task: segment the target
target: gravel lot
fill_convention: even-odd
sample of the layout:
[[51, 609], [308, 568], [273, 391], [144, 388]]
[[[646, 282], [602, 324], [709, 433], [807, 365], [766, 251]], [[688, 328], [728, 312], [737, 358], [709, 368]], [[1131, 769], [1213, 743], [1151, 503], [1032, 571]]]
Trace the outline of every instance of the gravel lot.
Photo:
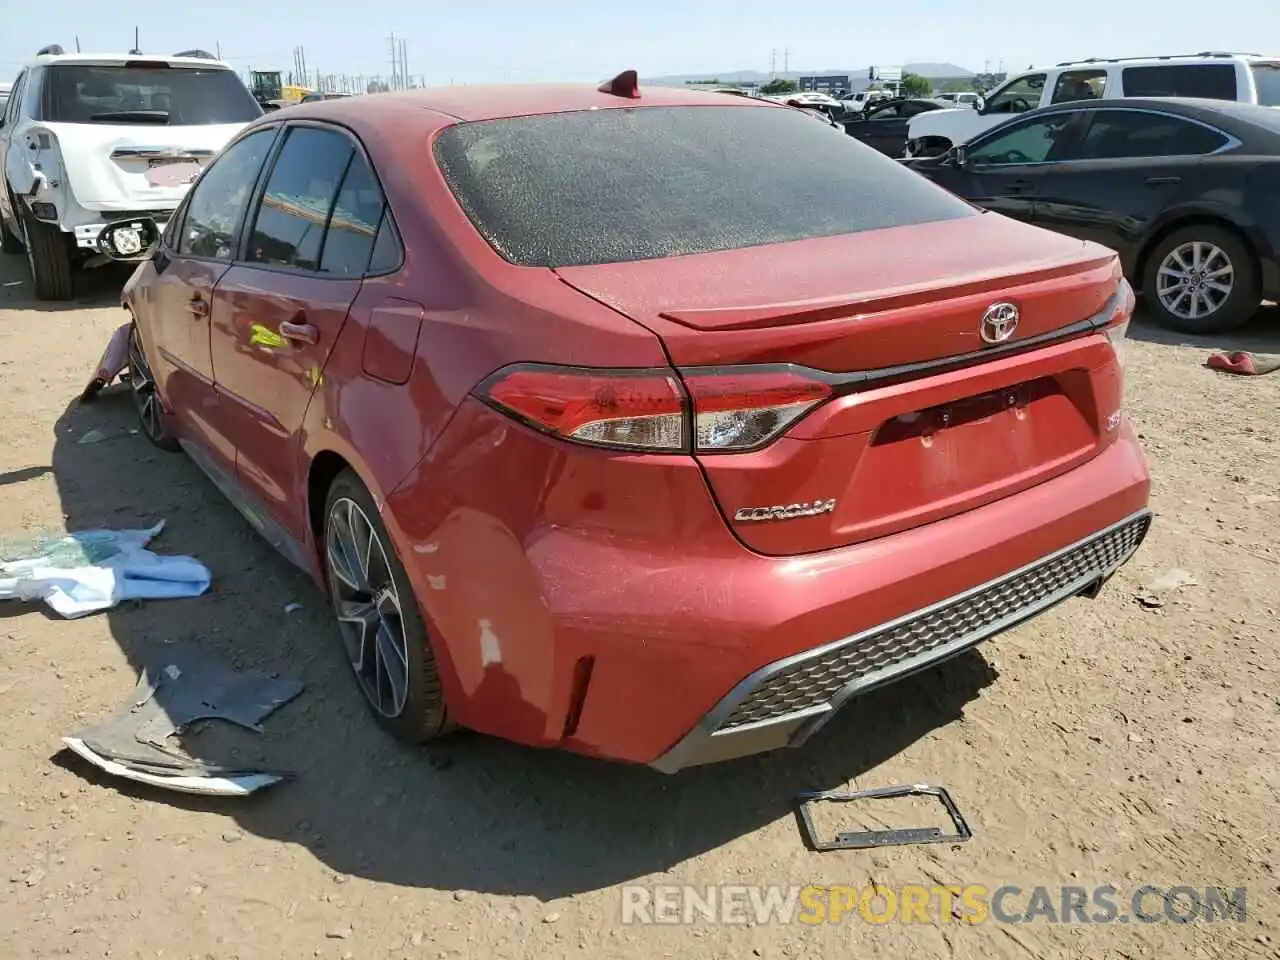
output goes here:
[[[1276, 616], [1280, 601], [1280, 375], [1237, 379], [1202, 368], [1209, 346], [1280, 352], [1280, 316], [1274, 309], [1230, 341], [1188, 344], [1148, 326], [1133, 331], [1128, 398], [1152, 461], [1156, 523], [1142, 551], [1093, 603], [1079, 598], [957, 660], [856, 702], [805, 749], [682, 773], [676, 778], [467, 736], [427, 749], [404, 749], [377, 733], [348, 677], [319, 593], [260, 540], [186, 458], [160, 453], [134, 434], [129, 397], [116, 388], [88, 407], [74, 403], [112, 329], [125, 318], [113, 301], [124, 276], [112, 268], [95, 276], [79, 304], [35, 304], [22, 257], [0, 258], [0, 538], [46, 529], [169, 524], [155, 548], [199, 557], [215, 571], [214, 588], [202, 599], [151, 603], [69, 622], [13, 601], [0, 608], [0, 707], [5, 753], [0, 780], [0, 940], [6, 960], [34, 957], [132, 958], [671, 957], [1239, 958], [1280, 956], [1280, 853], [1275, 814], [1280, 786], [1280, 663]], [[1189, 924], [869, 924], [852, 914], [839, 924], [639, 926], [622, 924], [620, 884], [869, 884], [1115, 886], [1126, 894], [1142, 885], [1247, 888], [1248, 920]], [[58, 738], [117, 708], [132, 691], [138, 666], [166, 641], [197, 641], [239, 663], [287, 672], [307, 684], [302, 696], [266, 721], [266, 735], [238, 738], [210, 728], [194, 741], [297, 771], [297, 780], [246, 801], [203, 801], [121, 786], [63, 752]], [[822, 855], [804, 850], [790, 810], [797, 790], [923, 781], [947, 784], [975, 830], [970, 843]], [[1135, 601], [1143, 583], [1176, 566], [1197, 578], [1150, 609]], [[91, 428], [123, 436], [90, 445], [75, 442]]]

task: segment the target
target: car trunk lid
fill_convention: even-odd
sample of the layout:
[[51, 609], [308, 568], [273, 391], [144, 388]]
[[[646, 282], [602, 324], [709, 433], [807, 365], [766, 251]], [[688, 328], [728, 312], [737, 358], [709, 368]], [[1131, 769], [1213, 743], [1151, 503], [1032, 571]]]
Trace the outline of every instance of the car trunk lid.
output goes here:
[[[804, 553], [859, 542], [958, 513], [1049, 479], [1092, 457], [1114, 438], [1120, 394], [1120, 369], [1105, 338], [1089, 335], [1118, 308], [1119, 266], [1111, 251], [991, 215], [686, 257], [559, 269], [562, 280], [655, 331], [687, 381], [696, 368], [788, 363], [824, 372], [837, 393], [764, 448], [742, 453], [697, 453], [721, 509], [743, 542], [764, 554]], [[980, 332], [987, 309], [1003, 303], [1016, 307], [1019, 320], [1006, 341], [991, 344]]]

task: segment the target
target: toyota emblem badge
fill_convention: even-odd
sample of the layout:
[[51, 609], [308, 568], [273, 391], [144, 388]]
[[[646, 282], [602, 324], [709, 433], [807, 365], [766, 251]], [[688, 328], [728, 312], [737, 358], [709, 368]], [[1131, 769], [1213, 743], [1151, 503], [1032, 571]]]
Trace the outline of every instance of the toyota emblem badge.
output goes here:
[[980, 335], [983, 341], [989, 344], [997, 344], [1006, 341], [1012, 337], [1019, 323], [1020, 313], [1016, 305], [1009, 302], [998, 302], [989, 306], [983, 314], [980, 324]]

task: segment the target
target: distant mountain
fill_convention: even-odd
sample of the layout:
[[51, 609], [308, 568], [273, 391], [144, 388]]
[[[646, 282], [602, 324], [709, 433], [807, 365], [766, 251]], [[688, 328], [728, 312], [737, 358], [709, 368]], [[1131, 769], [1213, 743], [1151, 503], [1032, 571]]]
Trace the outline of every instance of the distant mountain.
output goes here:
[[[769, 81], [772, 75], [766, 72], [747, 70], [732, 71], [710, 71], [702, 74], [676, 75], [642, 78], [642, 82], [662, 86], [679, 86], [695, 80], [717, 79], [727, 84], [759, 84]], [[925, 62], [900, 65], [904, 71], [918, 74], [932, 80], [955, 79], [965, 79], [975, 76], [974, 72], [954, 64]], [[868, 85], [869, 66], [854, 68], [837, 68], [779, 72], [776, 77], [797, 81], [802, 76], [848, 75], [855, 90], [861, 89]]]

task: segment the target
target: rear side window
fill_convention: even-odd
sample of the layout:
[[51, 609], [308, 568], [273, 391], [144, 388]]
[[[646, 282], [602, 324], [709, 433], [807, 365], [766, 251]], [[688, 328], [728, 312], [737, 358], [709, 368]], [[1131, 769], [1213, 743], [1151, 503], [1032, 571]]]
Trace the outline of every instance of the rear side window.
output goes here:
[[435, 157], [456, 199], [479, 231], [503, 257], [521, 266], [555, 267], [622, 262], [733, 249], [978, 215], [973, 207], [852, 138], [795, 110], [752, 106], [618, 108], [460, 123], [443, 130], [435, 142]]
[[137, 61], [126, 65], [53, 64], [46, 69], [43, 121], [61, 123], [150, 124], [174, 126], [246, 123], [262, 115], [262, 110], [233, 70], [215, 68], [176, 68], [160, 64], [139, 66]]
[[1103, 110], [1096, 113], [1079, 149], [1079, 159], [1108, 159], [1204, 155], [1223, 147], [1228, 141], [1226, 135], [1196, 123], [1166, 115], [1128, 110]]
[[355, 153], [353, 142], [340, 133], [308, 127], [291, 128], [269, 176], [251, 233], [246, 259], [250, 262], [314, 271], [318, 269], [325, 227], [348, 166]]
[[368, 267], [368, 273], [375, 275], [389, 273], [397, 269], [402, 261], [402, 248], [389, 206], [384, 208], [382, 220], [376, 236]]
[[1055, 104], [1102, 98], [1106, 89], [1107, 75], [1106, 70], [1078, 70], [1062, 72], [1055, 85], [1051, 102]]
[[328, 224], [320, 264], [320, 272], [337, 276], [362, 276], [366, 271], [383, 211], [384, 201], [382, 192], [372, 170], [362, 155], [357, 151], [351, 159]]
[[1193, 64], [1128, 67], [1123, 70], [1122, 79], [1125, 97], [1185, 97], [1230, 100], [1237, 100], [1236, 70], [1234, 64]]
[[1269, 62], [1263, 63], [1259, 62], [1252, 65], [1252, 73], [1256, 89], [1257, 101], [1259, 105], [1271, 107], [1280, 106], [1280, 63]]

